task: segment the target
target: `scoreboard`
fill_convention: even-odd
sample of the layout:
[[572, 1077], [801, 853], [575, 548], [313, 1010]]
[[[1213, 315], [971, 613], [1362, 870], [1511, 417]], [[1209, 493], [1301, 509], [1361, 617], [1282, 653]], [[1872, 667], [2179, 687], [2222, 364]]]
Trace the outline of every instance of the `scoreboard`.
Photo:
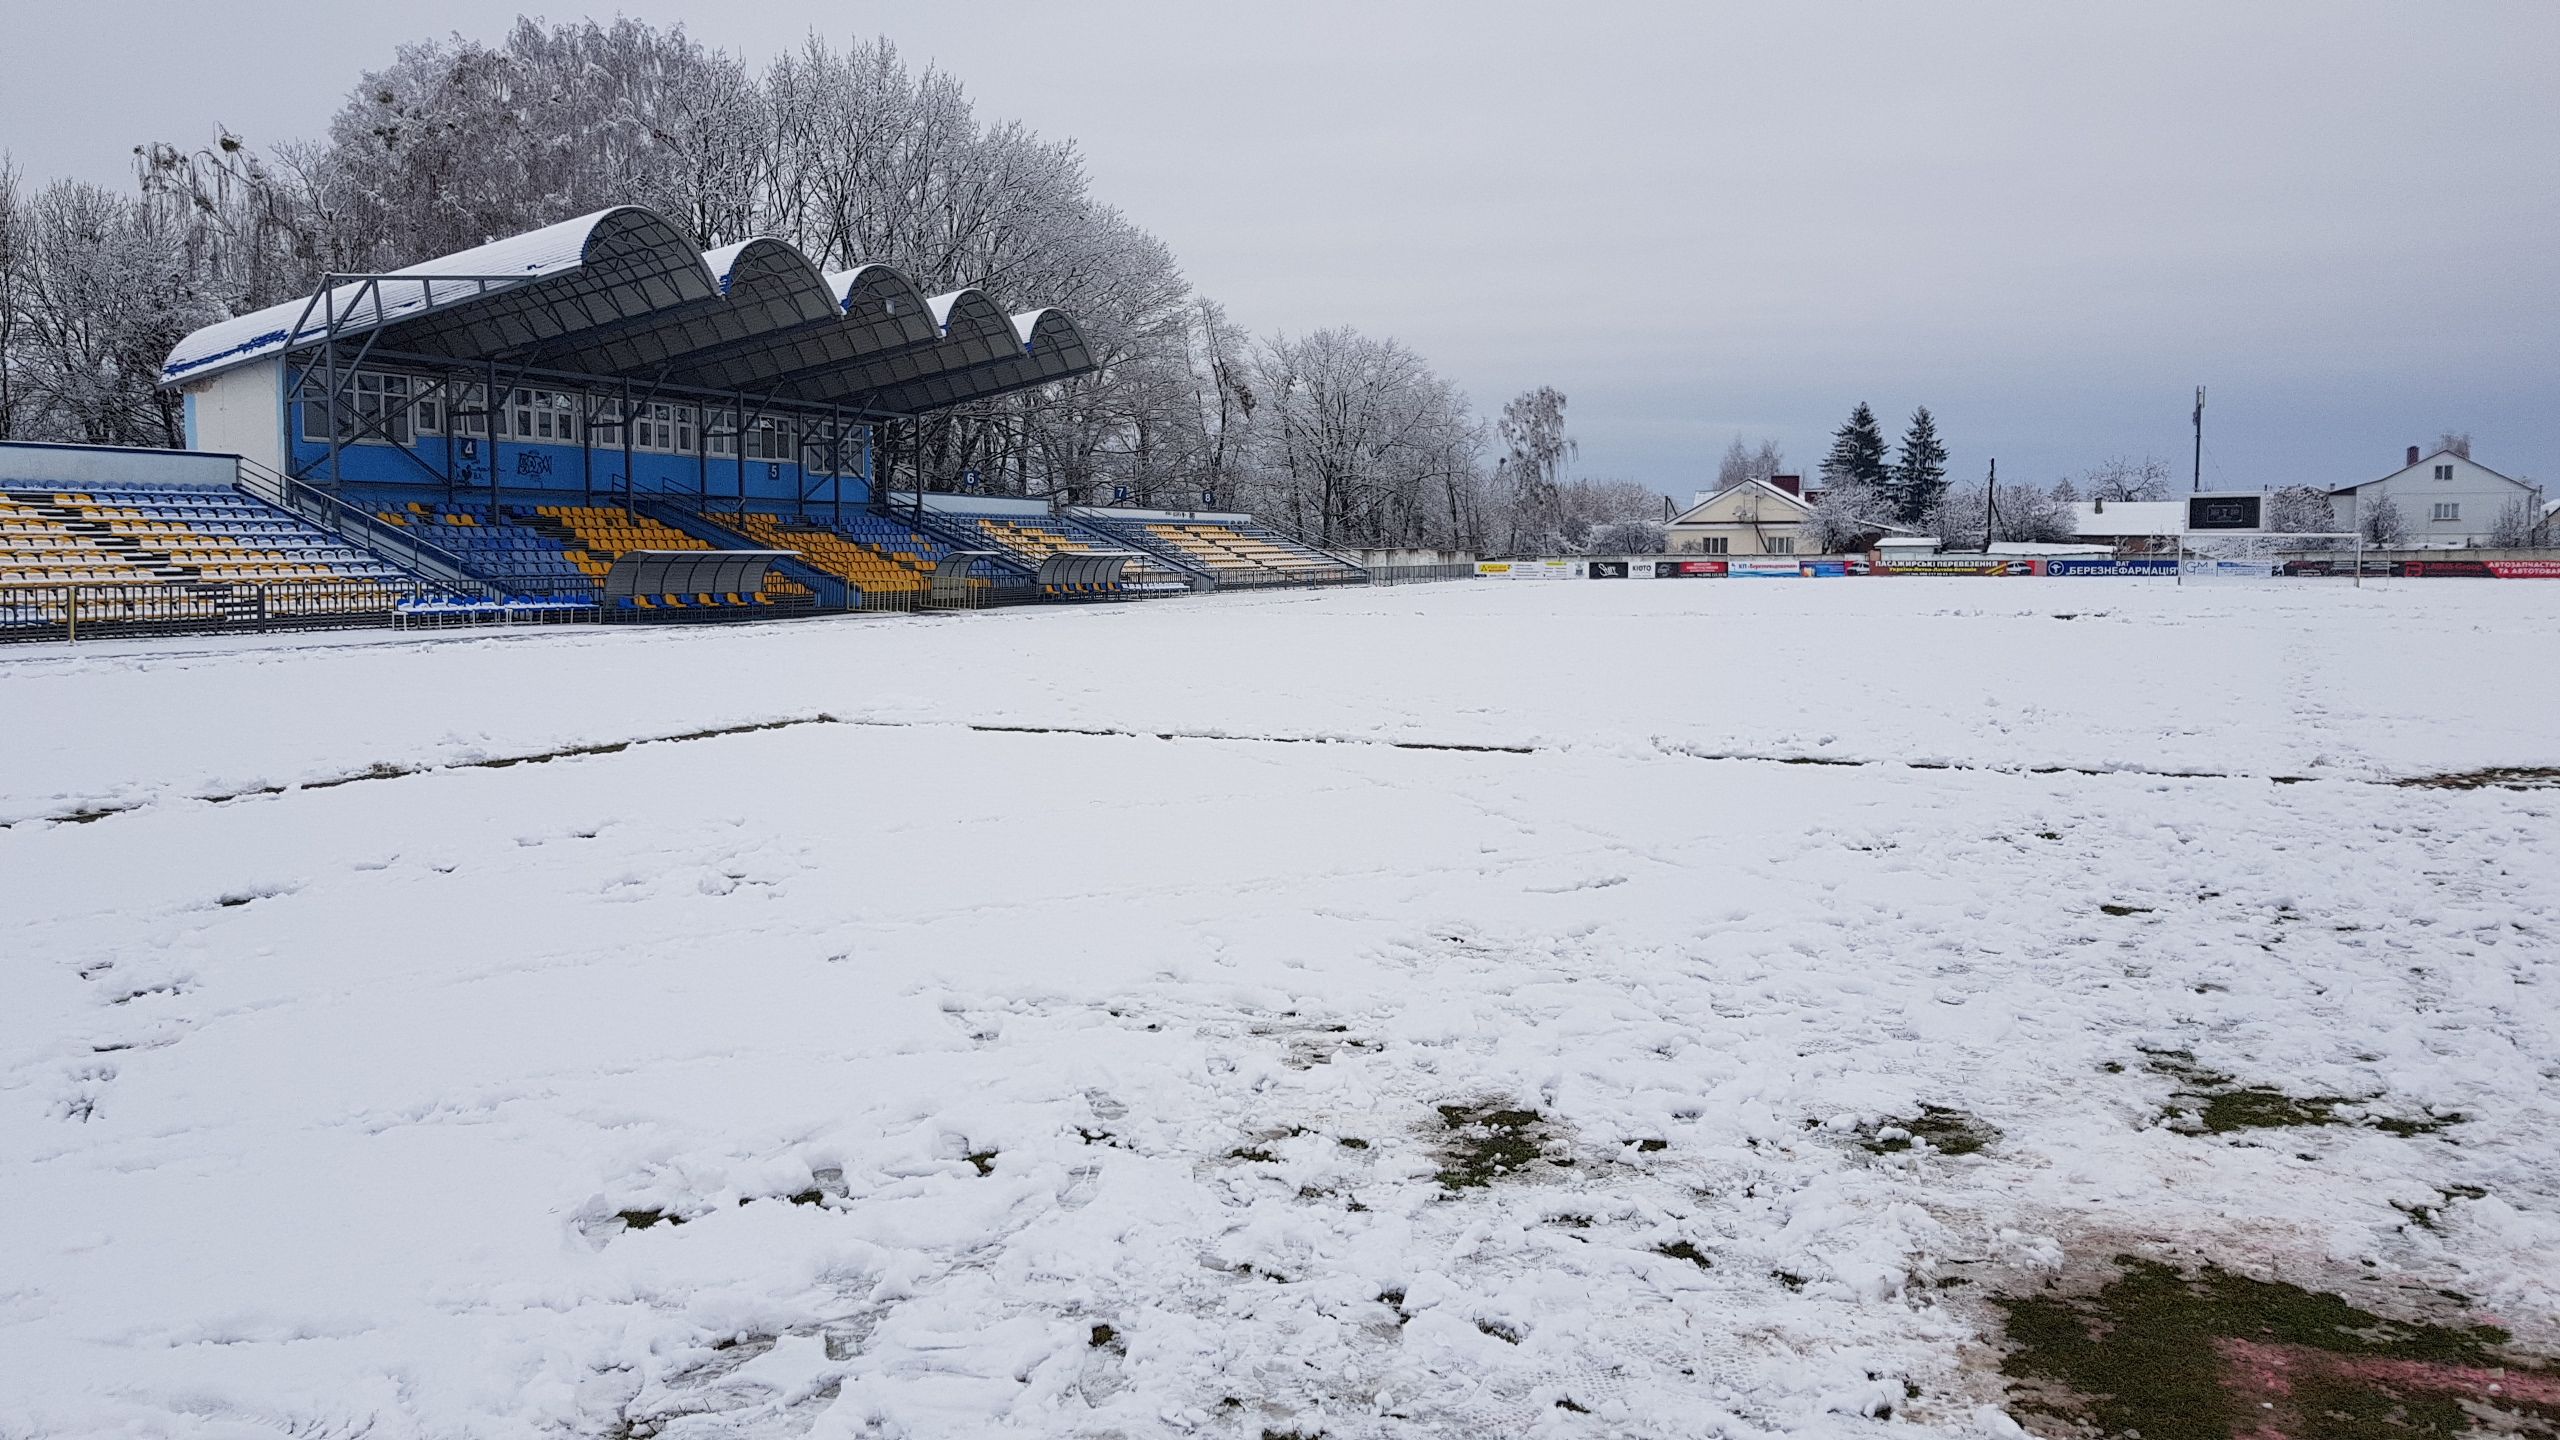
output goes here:
[[2192, 532], [2249, 532], [2262, 530], [2264, 497], [2260, 492], [2205, 494], [2191, 495], [2187, 503], [2187, 531]]

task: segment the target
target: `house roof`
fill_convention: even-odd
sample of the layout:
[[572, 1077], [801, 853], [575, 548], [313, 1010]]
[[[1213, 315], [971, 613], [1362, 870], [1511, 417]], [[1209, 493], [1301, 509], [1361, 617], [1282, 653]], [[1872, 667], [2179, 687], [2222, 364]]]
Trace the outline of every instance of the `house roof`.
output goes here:
[[375, 354], [514, 366], [767, 396], [876, 413], [916, 414], [1089, 372], [1097, 365], [1081, 329], [1064, 310], [1035, 309], [1015, 314], [975, 287], [928, 298], [895, 268], [876, 264], [827, 275], [787, 242], [764, 237], [702, 253], [667, 219], [643, 207], [620, 206], [432, 260], [383, 276], [339, 282], [326, 291], [208, 326], [181, 340], [164, 363], [161, 384], [170, 386], [349, 336], [369, 336]]
[[2447, 448], [2441, 447], [2412, 464], [2402, 466], [2383, 476], [2370, 480], [2335, 487], [2326, 492], [2331, 495], [2351, 494], [2368, 485], [2378, 484], [2405, 474], [2422, 466], [2431, 465], [2441, 457], [2450, 456], [2484, 472], [2492, 477], [2523, 488], [2534, 488], [2525, 482], [2505, 475], [2489, 467]]
[[2186, 506], [2181, 500], [2137, 501], [2075, 502], [2072, 507], [2072, 534], [2089, 536], [2142, 537], [2181, 534], [2186, 528]]
[[1728, 496], [1743, 490], [1757, 490], [1790, 506], [1800, 513], [1810, 513], [1811, 506], [1800, 497], [1761, 480], [1750, 478], [1715, 492], [1696, 502], [1667, 523], [1671, 524], [1692, 523], [1707, 523], [1702, 520], [1693, 522], [1694, 516]]

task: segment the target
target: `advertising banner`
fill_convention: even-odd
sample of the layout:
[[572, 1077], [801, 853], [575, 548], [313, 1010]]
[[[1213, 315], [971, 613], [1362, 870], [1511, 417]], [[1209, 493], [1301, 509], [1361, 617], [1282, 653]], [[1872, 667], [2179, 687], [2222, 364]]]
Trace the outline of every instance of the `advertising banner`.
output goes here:
[[2045, 573], [2054, 576], [2173, 576], [2178, 573], [2177, 559], [2169, 556], [2138, 556], [2121, 558], [2055, 557], [2045, 561]]
[[2407, 561], [2398, 567], [2401, 574], [2407, 577], [2443, 577], [2492, 578], [2496, 573], [2488, 562], [2469, 560], [2465, 561]]
[[2035, 565], [2027, 558], [1968, 555], [1938, 555], [1934, 556], [1898, 557], [1880, 573], [1899, 575], [2029, 575], [2034, 573]]
[[1793, 559], [1733, 559], [1726, 562], [1728, 576], [1739, 578], [1798, 578], [1801, 574], [1799, 562]]
[[1658, 560], [1653, 563], [1654, 578], [1678, 578], [1721, 577], [1727, 575], [1727, 562], [1722, 560]]
[[1817, 560], [1806, 560], [1799, 562], [1798, 571], [1800, 576], [1809, 578], [1824, 577], [1844, 577], [1850, 575], [1868, 573], [1869, 567], [1863, 560], [1848, 558], [1826, 558]]
[[2486, 562], [2492, 575], [2501, 578], [2537, 578], [2560, 579], [2560, 561], [2537, 561], [2492, 561]]
[[1593, 579], [1616, 578], [1630, 578], [1630, 563], [1624, 560], [1591, 560], [1587, 566], [1587, 577]]

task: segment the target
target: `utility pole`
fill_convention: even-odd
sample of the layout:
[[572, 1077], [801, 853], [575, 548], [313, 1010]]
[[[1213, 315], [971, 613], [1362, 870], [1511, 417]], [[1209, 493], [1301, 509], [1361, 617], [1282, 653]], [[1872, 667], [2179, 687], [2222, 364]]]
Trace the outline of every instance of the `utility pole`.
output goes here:
[[1985, 533], [1982, 551], [1986, 556], [1990, 554], [1990, 548], [1996, 536], [1997, 516], [1996, 489], [1996, 457], [1990, 461], [1986, 490]]
[[2195, 393], [2195, 404], [2192, 417], [2194, 429], [2194, 468], [2192, 474], [2191, 491], [2200, 492], [2201, 458], [2201, 427], [2206, 395], [2206, 387], [2198, 386]]

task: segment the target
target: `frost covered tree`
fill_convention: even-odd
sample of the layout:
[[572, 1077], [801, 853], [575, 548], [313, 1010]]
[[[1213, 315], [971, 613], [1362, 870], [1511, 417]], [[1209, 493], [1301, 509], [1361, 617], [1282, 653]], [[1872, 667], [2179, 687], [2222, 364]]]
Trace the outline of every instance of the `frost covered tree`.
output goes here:
[[1550, 386], [1539, 386], [1505, 403], [1496, 429], [1504, 450], [1497, 471], [1505, 482], [1502, 498], [1507, 508], [1505, 551], [1515, 554], [1569, 549], [1563, 536], [1562, 469], [1578, 448], [1565, 429], [1566, 396]]
[[12, 428], [19, 438], [173, 447], [182, 441], [179, 400], [155, 388], [161, 359], [183, 335], [225, 312], [202, 293], [177, 239], [144, 203], [90, 184], [61, 180], [24, 199], [13, 197], [8, 206], [14, 261], [8, 267], [7, 371]]
[[1947, 486], [1945, 466], [1947, 453], [1938, 436], [1931, 412], [1923, 405], [1913, 413], [1887, 486], [1898, 522], [1913, 526], [1924, 523], [1942, 500]]
[[2126, 456], [2116, 456], [2092, 466], [2082, 474], [2078, 487], [2088, 499], [2110, 502], [2154, 501], [2168, 498], [2171, 493], [2172, 473], [2167, 462], [2156, 456], [2147, 455], [2137, 460]]
[[1738, 433], [1732, 440], [1720, 460], [1716, 484], [1718, 492], [1752, 480], [1766, 482], [1784, 470], [1785, 462], [1778, 441], [1764, 438], [1756, 446], [1748, 445]]
[[2446, 431], [2439, 434], [2435, 449], [2440, 452], [2449, 451], [2461, 459], [2469, 460], [2471, 456], [2472, 436], [2467, 432]]
[[1269, 512], [1325, 543], [1413, 544], [1436, 529], [1442, 482], [1456, 475], [1471, 478], [1481, 440], [1464, 397], [1403, 344], [1338, 327], [1294, 338], [1283, 336], [1263, 343], [1250, 387], [1259, 394], [1254, 427], [1265, 475], [1258, 488]]
[[2539, 492], [2507, 501], [2493, 522], [2489, 535], [2489, 543], [2494, 546], [2516, 548], [2533, 546], [2544, 542], [2543, 504]]
[[2367, 542], [2378, 547], [2398, 547], [2408, 539], [2406, 522], [2395, 500], [2386, 494], [2364, 509], [2360, 527]]
[[1829, 554], [1852, 553], [1870, 548], [1879, 537], [1897, 528], [1895, 501], [1889, 492], [1853, 481], [1828, 484], [1818, 492], [1800, 529], [1798, 543], [1802, 550]]
[[20, 317], [31, 258], [29, 220], [17, 169], [6, 152], [0, 152], [0, 441], [19, 438], [21, 339]]
[[2292, 485], [2278, 488], [2270, 493], [2267, 504], [2266, 528], [2270, 531], [2296, 533], [2331, 531], [2335, 528], [2333, 509], [2326, 490], [2314, 486]]
[[1877, 420], [1864, 401], [1857, 404], [1847, 421], [1835, 431], [1830, 448], [1821, 464], [1820, 473], [1826, 489], [1854, 483], [1871, 491], [1887, 489], [1890, 479], [1885, 445]]

